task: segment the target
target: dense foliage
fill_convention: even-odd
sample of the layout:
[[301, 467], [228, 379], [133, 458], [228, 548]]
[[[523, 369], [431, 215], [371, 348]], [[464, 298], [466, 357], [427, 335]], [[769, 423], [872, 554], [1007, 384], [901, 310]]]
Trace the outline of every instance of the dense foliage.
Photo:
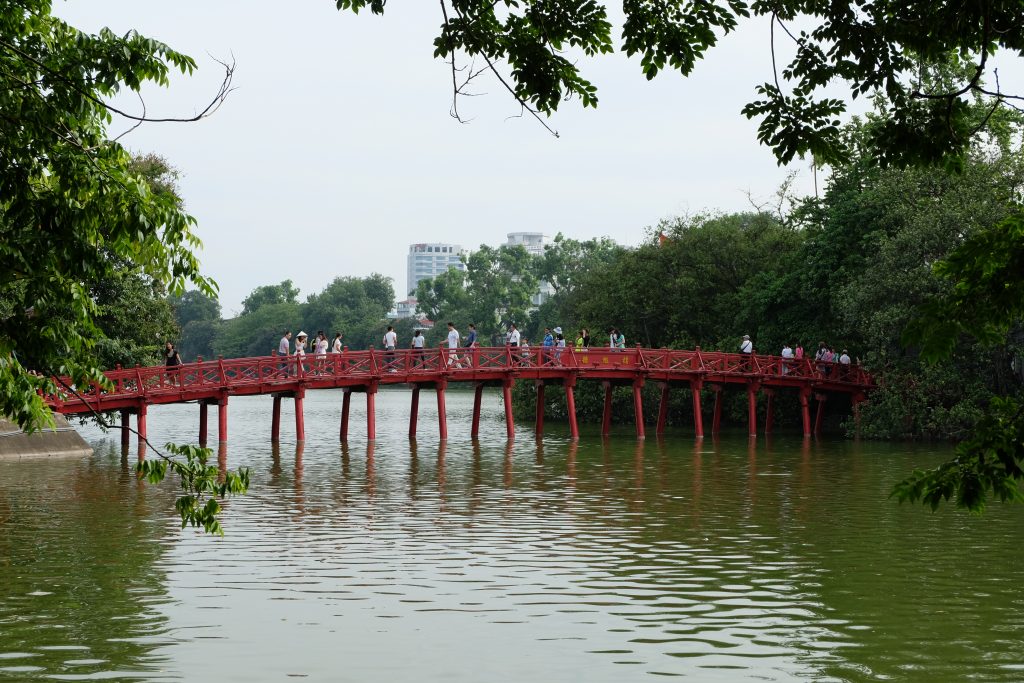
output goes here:
[[55, 388], [43, 376], [66, 373], [80, 382], [99, 379], [96, 346], [103, 337], [105, 288], [122, 287], [143, 298], [149, 283], [175, 291], [189, 281], [211, 292], [212, 284], [200, 275], [192, 249], [198, 245], [191, 217], [184, 213], [174, 195], [152, 187], [126, 150], [106, 135], [112, 112], [103, 101], [121, 91], [138, 91], [144, 82], [166, 84], [171, 69], [187, 73], [196, 67], [192, 59], [133, 31], [119, 37], [106, 30], [97, 35], [85, 35], [51, 15], [47, 0], [27, 0], [0, 11], [0, 301], [0, 410], [28, 429], [40, 426], [50, 419], [38, 392]]

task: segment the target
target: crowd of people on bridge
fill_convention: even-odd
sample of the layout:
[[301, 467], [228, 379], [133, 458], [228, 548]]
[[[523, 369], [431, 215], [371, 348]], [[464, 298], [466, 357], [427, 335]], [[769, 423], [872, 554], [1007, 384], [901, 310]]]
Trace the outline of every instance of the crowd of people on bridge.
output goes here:
[[[560, 326], [545, 327], [535, 358], [528, 339], [521, 334], [516, 324], [512, 322], [504, 336], [505, 346], [516, 349], [515, 353], [522, 365], [531, 365], [536, 361], [539, 365], [562, 364], [565, 349], [571, 346], [576, 351], [590, 349], [593, 341], [588, 328], [581, 328], [573, 341], [569, 341]], [[846, 377], [853, 362], [846, 348], [841, 350], [821, 340], [813, 356], [814, 367], [823, 375], [838, 378]], [[459, 350], [473, 349], [480, 344], [475, 324], [468, 324], [468, 332], [464, 337], [452, 321], [448, 321], [446, 366], [457, 368], [467, 367], [471, 360]], [[779, 374], [787, 375], [805, 359], [805, 349], [799, 341], [792, 344], [784, 342], [780, 354]], [[329, 352], [341, 353], [345, 350], [342, 332], [336, 332], [332, 344], [323, 330], [319, 330], [310, 347], [315, 358], [325, 358]], [[304, 330], [295, 336], [294, 352], [291, 345], [292, 331], [284, 330], [276, 354], [280, 356], [305, 356], [308, 336]], [[390, 324], [381, 340], [385, 356], [384, 367], [393, 373], [397, 364], [398, 334]], [[417, 328], [409, 342], [415, 368], [423, 364], [426, 351], [424, 334]], [[612, 351], [624, 351], [626, 347], [625, 335], [617, 328], [611, 326], [608, 330], [607, 348]], [[744, 364], [753, 369], [754, 344], [749, 335], [743, 335], [738, 348], [740, 354], [748, 357]], [[174, 344], [168, 341], [164, 353], [167, 367], [179, 365], [181, 360]]]

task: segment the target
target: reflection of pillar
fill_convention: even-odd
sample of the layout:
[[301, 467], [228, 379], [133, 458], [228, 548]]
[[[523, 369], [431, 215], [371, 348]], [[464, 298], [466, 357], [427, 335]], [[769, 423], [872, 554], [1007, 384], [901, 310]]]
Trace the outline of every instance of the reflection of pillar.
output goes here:
[[756, 398], [758, 387], [757, 383], [752, 382], [748, 384], [747, 392], [748, 394], [748, 434], [751, 436], [757, 436]]
[[513, 379], [505, 379], [502, 386], [503, 392], [503, 398], [505, 413], [507, 436], [509, 440], [514, 440], [514, 422], [512, 410], [512, 400], [511, 391], [513, 383]]
[[809, 387], [801, 387], [799, 393], [799, 400], [801, 409], [803, 432], [804, 437], [808, 437], [811, 436], [811, 426], [809, 405], [809, 401], [811, 390]]
[[722, 387], [719, 385], [711, 385], [715, 395], [714, 412], [713, 416], [712, 433], [716, 436], [720, 431], [722, 408]]
[[824, 394], [816, 394], [817, 408], [814, 427], [814, 433], [816, 436], [821, 434], [824, 414], [824, 407], [827, 396]]
[[351, 389], [344, 389], [340, 431], [340, 440], [343, 442], [347, 442], [349, 429], [349, 421], [351, 397]]
[[540, 437], [543, 433], [545, 390], [545, 386], [543, 381], [538, 381], [535, 386], [536, 390], [535, 434]]
[[445, 404], [445, 397], [446, 381], [438, 381], [435, 386], [437, 401], [438, 420], [439, 432], [439, 437], [442, 441], [446, 441], [448, 435], [447, 428]]
[[367, 432], [367, 437], [368, 441], [375, 441], [375, 397], [377, 386], [367, 386], [366, 393]]
[[281, 406], [281, 395], [273, 395], [272, 416], [272, 423], [271, 440], [274, 444], [280, 441], [280, 428]]
[[612, 386], [610, 382], [604, 382], [605, 395], [602, 422], [602, 436], [607, 436], [610, 434], [611, 422], [612, 398]]
[[304, 425], [304, 389], [298, 389], [294, 395], [295, 423], [296, 442], [301, 443], [305, 442]]
[[[661, 393], [660, 397], [658, 419], [656, 429], [656, 433], [659, 437], [664, 433], [667, 421], [669, 402], [669, 383], [664, 381], [661, 385]], [[668, 358], [666, 353], [666, 359]]]
[[221, 443], [218, 447], [218, 482], [223, 483], [226, 478], [227, 470], [227, 443]]
[[866, 399], [863, 393], [857, 393], [852, 398], [852, 406], [855, 428], [855, 436], [859, 438], [860, 436], [860, 411], [859, 404]]
[[123, 449], [130, 445], [130, 411], [127, 409], [121, 409], [121, 445]]
[[477, 439], [479, 435], [479, 426], [481, 410], [482, 398], [483, 384], [477, 384], [474, 389], [474, 402], [472, 422], [471, 433], [471, 438]]
[[641, 392], [643, 385], [643, 379], [638, 379], [633, 381], [633, 397], [637, 437], [639, 439], [645, 439], [645, 430], [642, 401], [642, 396]]
[[765, 433], [766, 435], [770, 435], [773, 430], [774, 416], [774, 389], [765, 389], [767, 396], [766, 414]]
[[225, 394], [218, 399], [218, 423], [219, 443], [227, 443], [228, 439], [228, 397]]
[[409, 425], [409, 439], [415, 439], [416, 435], [418, 414], [419, 395], [420, 389], [419, 385], [414, 385], [412, 389]]
[[198, 440], [200, 447], [206, 447], [208, 440], [208, 407], [206, 401], [200, 401], [199, 408], [199, 436]]
[[570, 429], [570, 436], [573, 441], [578, 441], [579, 437], [579, 432], [577, 420], [574, 393], [574, 378], [566, 379], [565, 386], [567, 411]]
[[704, 436], [701, 398], [702, 380], [690, 380], [693, 404], [695, 437], [701, 440]]

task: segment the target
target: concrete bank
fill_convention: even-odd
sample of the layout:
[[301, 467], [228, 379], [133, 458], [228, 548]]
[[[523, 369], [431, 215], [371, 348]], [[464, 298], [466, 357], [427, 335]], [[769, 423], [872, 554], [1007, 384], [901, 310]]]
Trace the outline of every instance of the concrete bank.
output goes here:
[[64, 416], [55, 414], [56, 428], [26, 435], [15, 423], [0, 417], [0, 460], [12, 460], [24, 458], [67, 457], [79, 457], [91, 455], [93, 450], [68, 422]]

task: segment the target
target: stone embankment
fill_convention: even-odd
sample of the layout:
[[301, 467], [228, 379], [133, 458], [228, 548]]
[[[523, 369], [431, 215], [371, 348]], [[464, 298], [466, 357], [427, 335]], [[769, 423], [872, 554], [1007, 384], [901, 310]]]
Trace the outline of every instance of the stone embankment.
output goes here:
[[93, 450], [68, 422], [64, 416], [55, 413], [56, 428], [30, 434], [26, 434], [15, 423], [0, 417], [0, 460], [12, 460], [24, 458], [67, 457], [78, 457], [90, 455]]

